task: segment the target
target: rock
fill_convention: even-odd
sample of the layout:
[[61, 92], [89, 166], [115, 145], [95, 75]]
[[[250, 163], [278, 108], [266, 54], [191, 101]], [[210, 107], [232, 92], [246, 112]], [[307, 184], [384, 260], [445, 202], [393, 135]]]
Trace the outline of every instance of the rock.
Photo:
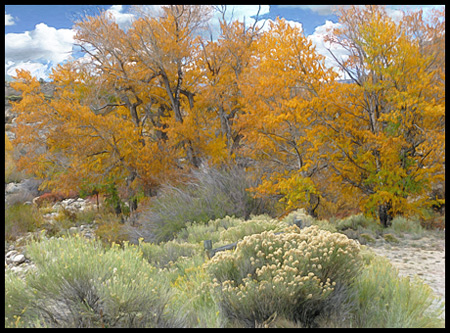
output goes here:
[[22, 264], [26, 259], [24, 255], [22, 254], [18, 254], [12, 258], [12, 263], [17, 266], [18, 265]]
[[12, 257], [16, 256], [18, 253], [18, 251], [14, 250], [10, 250], [12, 251], [7, 252], [5, 256], [5, 259], [10, 262]]
[[10, 264], [13, 265], [17, 266], [21, 264], [26, 261], [26, 259], [24, 255], [15, 250], [10, 250], [12, 251], [7, 252], [5, 256], [5, 264], [8, 265]]
[[6, 195], [7, 194], [11, 194], [16, 193], [21, 190], [21, 188], [20, 183], [16, 183], [12, 182], [14, 183], [8, 183], [5, 188]]
[[10, 205], [32, 201], [35, 196], [39, 194], [38, 188], [41, 183], [42, 182], [31, 178], [29, 179], [25, 179], [18, 183], [8, 183], [5, 187], [5, 202]]

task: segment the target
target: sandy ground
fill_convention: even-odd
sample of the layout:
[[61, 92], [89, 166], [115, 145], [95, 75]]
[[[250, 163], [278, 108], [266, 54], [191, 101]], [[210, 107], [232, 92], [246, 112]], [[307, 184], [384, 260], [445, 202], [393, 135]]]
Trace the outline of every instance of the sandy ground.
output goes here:
[[378, 255], [387, 257], [398, 270], [400, 275], [412, 277], [416, 275], [432, 288], [437, 295], [445, 302], [445, 231], [426, 232], [425, 236], [420, 238], [405, 234], [404, 238], [399, 238], [399, 244], [388, 243], [381, 239], [377, 239], [375, 243], [368, 244], [371, 249]]

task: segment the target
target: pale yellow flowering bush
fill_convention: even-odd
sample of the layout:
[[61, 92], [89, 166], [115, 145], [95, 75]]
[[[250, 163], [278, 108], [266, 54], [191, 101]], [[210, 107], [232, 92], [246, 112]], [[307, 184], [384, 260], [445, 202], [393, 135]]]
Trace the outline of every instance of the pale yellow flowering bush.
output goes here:
[[272, 230], [275, 232], [283, 230], [286, 226], [287, 223], [281, 222], [266, 215], [260, 215], [258, 216], [254, 216], [250, 219], [245, 221], [241, 219], [234, 225], [225, 229], [220, 232], [220, 241], [227, 243], [231, 243], [239, 240], [248, 235], [259, 233]]
[[224, 315], [238, 320], [247, 325], [251, 326], [258, 322], [262, 322], [275, 313], [291, 320], [299, 321], [306, 326], [313, 326], [315, 317], [325, 308], [326, 301], [335, 290], [337, 285], [349, 285], [361, 267], [360, 249], [359, 244], [344, 235], [323, 230], [315, 226], [300, 229], [295, 226], [289, 226], [280, 235], [270, 231], [244, 237], [234, 251], [220, 252], [206, 264], [208, 271], [214, 276], [213, 285]]

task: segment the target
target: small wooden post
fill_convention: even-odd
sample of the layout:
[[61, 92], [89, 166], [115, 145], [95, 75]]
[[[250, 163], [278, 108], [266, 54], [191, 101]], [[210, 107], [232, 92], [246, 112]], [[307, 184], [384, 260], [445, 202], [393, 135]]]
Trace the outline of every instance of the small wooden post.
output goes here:
[[212, 242], [212, 240], [204, 240], [204, 248], [207, 254], [208, 258], [211, 258]]

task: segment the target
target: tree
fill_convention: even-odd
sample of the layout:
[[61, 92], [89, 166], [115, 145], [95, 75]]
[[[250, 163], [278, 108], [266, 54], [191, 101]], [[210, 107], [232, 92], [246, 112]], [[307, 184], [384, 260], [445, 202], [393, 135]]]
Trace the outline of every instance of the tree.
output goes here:
[[263, 178], [262, 184], [254, 189], [258, 195], [275, 195], [285, 202], [288, 208], [305, 207], [311, 215], [316, 216], [321, 196], [320, 187], [317, 182], [320, 171], [326, 167], [319, 153], [316, 140], [317, 134], [316, 115], [318, 103], [326, 86], [334, 80], [335, 74], [324, 66], [324, 57], [315, 52], [315, 48], [299, 28], [292, 27], [284, 20], [277, 19], [269, 25], [268, 31], [264, 32], [255, 45], [255, 54], [240, 84], [242, 96], [243, 113], [238, 117], [238, 122], [244, 136], [243, 140], [247, 154], [258, 163], [258, 168], [262, 168]]
[[[182, 137], [189, 125], [183, 125], [192, 107], [195, 84], [195, 71], [190, 71], [197, 43], [194, 33], [206, 18], [208, 8], [204, 6], [164, 6], [164, 16], [153, 19], [143, 12], [126, 33], [105, 12], [96, 17], [87, 17], [77, 24], [76, 41], [89, 56], [57, 68], [52, 75], [53, 83], [57, 88], [52, 100], [47, 100], [39, 91], [39, 83], [27, 73], [19, 72], [15, 88], [23, 91], [24, 97], [21, 103], [14, 106], [18, 114], [20, 143], [32, 147], [30, 154], [22, 159], [22, 167], [32, 170], [39, 176], [48, 179], [43, 185], [52, 188], [79, 188], [80, 184], [88, 182], [105, 188], [107, 182], [114, 180], [126, 199], [135, 198], [139, 189], [151, 194], [156, 187], [189, 166], [181, 162], [184, 152], [189, 164], [195, 167], [201, 163], [190, 137]], [[135, 207], [137, 203], [133, 199], [130, 207]]]
[[444, 14], [443, 10], [434, 12], [431, 18], [432, 24], [426, 24], [421, 14], [406, 13], [397, 21], [389, 17], [383, 6], [352, 7], [339, 9], [341, 27], [333, 30], [328, 39], [330, 43], [338, 44], [348, 52], [348, 59], [339, 59], [330, 51], [338, 63], [341, 70], [351, 78], [352, 84], [335, 84], [331, 93], [339, 98], [324, 98], [324, 112], [319, 114], [322, 126], [322, 141], [329, 151], [328, 163], [334, 174], [332, 180], [344, 184], [344, 194], [351, 200], [361, 196], [360, 204], [366, 212], [378, 215], [383, 225], [388, 226], [394, 215], [419, 213], [419, 208], [431, 203], [425, 195], [434, 183], [443, 181], [444, 149], [444, 112], [445, 102], [444, 83]]
[[[253, 25], [247, 26], [242, 22], [235, 20], [227, 21], [226, 16], [227, 6], [217, 6], [216, 10], [223, 16], [219, 19], [220, 29], [220, 35], [217, 40], [203, 41], [198, 63], [203, 72], [203, 88], [199, 98], [202, 108], [212, 115], [213, 132], [209, 134], [211, 138], [211, 149], [213, 160], [224, 162], [230, 159], [235, 160], [242, 136], [235, 120], [242, 111], [242, 95], [240, 87], [240, 83], [243, 78], [243, 73], [249, 66], [251, 57], [254, 52], [254, 45], [259, 35], [260, 28], [257, 26], [258, 14]], [[213, 152], [224, 154], [215, 157]]]
[[197, 34], [209, 17], [212, 9], [210, 6], [179, 5], [163, 6], [164, 14], [159, 18], [152, 17], [142, 9], [136, 8], [141, 17], [134, 22], [129, 34], [130, 39], [128, 44], [136, 58], [140, 63], [146, 77], [157, 80], [157, 85], [161, 91], [159, 95], [165, 99], [169, 110], [173, 112], [173, 116], [163, 123], [167, 137], [173, 141], [173, 145], [183, 146], [187, 158], [191, 165], [198, 167], [201, 161], [192, 137], [195, 133], [189, 125], [185, 124], [193, 114], [195, 90], [198, 73], [193, 66], [195, 57], [198, 53], [200, 36]]

